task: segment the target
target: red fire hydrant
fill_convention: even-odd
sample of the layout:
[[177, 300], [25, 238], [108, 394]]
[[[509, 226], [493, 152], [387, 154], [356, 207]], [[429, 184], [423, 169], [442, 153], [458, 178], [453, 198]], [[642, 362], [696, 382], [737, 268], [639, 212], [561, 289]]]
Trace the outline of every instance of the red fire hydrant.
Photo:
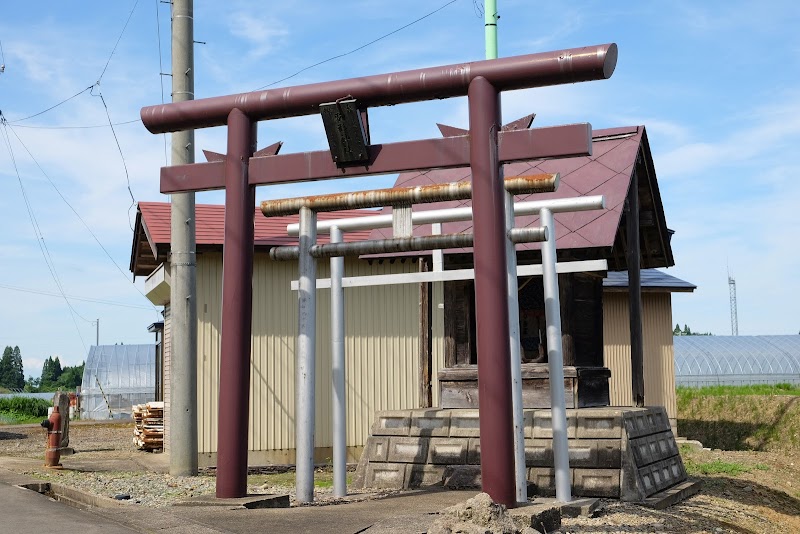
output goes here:
[[41, 426], [47, 430], [47, 445], [45, 457], [45, 467], [55, 468], [62, 467], [59, 462], [60, 458], [61, 426], [61, 415], [58, 406], [55, 406], [49, 418], [41, 422]]

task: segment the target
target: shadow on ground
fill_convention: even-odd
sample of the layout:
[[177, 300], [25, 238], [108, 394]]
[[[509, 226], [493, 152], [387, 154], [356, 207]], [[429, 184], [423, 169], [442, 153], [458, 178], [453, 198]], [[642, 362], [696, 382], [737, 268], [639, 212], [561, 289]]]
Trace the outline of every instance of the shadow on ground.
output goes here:
[[29, 435], [17, 433], [11, 432], [5, 432], [0, 430], [0, 440], [18, 440], [27, 439]]

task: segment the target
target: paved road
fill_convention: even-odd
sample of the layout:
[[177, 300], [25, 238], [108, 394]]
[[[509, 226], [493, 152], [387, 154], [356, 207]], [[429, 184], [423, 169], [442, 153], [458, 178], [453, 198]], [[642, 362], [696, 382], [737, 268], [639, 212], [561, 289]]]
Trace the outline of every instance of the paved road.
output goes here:
[[40, 534], [56, 527], [58, 532], [65, 532], [87, 534], [131, 534], [135, 531], [112, 520], [94, 515], [55, 501], [33, 491], [20, 488], [0, 481], [0, 532], [18, 534]]
[[413, 492], [376, 500], [329, 506], [308, 506], [283, 509], [232, 509], [226, 506], [177, 507], [155, 508], [136, 506], [122, 506], [84, 511], [50, 499], [33, 491], [19, 488], [17, 484], [34, 482], [29, 476], [19, 474], [31, 463], [30, 459], [3, 457], [0, 463], [0, 534], [41, 534], [55, 526], [58, 532], [89, 534], [130, 534], [136, 532], [158, 532], [164, 534], [214, 534], [225, 533], [242, 534], [255, 532], [294, 533], [313, 532], [381, 534], [426, 532], [428, 525], [436, 518], [432, 514], [475, 495], [477, 491], [435, 491]]

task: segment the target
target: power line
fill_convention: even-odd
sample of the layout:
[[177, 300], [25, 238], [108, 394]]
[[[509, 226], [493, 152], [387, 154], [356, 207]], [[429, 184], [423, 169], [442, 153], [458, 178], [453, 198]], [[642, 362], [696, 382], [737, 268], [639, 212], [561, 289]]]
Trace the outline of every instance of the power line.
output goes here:
[[[155, 0], [156, 12], [156, 20], [159, 62], [159, 77], [161, 89], [161, 101], [164, 105], [164, 85], [163, 81], [164, 75], [163, 71], [162, 50], [160, 26], [160, 16], [159, 11], [161, 0]], [[166, 134], [162, 134], [164, 145], [165, 165], [169, 165], [167, 145], [167, 138]]]
[[[70, 299], [112, 306], [150, 310], [150, 307], [131, 304], [122, 303], [100, 299], [70, 295], [65, 296]], [[0, 288], [8, 290], [27, 293], [60, 298], [62, 297], [60, 294], [41, 290], [11, 286], [3, 284], [0, 284]]]
[[[123, 276], [127, 280], [127, 275], [125, 272], [114, 259], [96, 235], [78, 212], [66, 198], [59, 189], [43, 168], [27, 146], [22, 140], [11, 125], [7, 126], [14, 134], [18, 141], [23, 147], [42, 174], [54, 189], [62, 200], [70, 209], [91, 235], [109, 259]], [[146, 297], [135, 284], [131, 284], [141, 296]], [[155, 310], [155, 306], [150, 306]]]
[[139, 0], [136, 0], [133, 7], [130, 12], [121, 32], [120, 33], [116, 42], [100, 75], [97, 80], [96, 85], [99, 85], [101, 80], [105, 73], [127, 27], [137, 6], [138, 6]]
[[372, 45], [413, 25], [435, 14], [460, 0], [451, 0], [438, 8], [422, 16], [407, 24], [347, 52], [336, 55], [303, 68], [290, 75], [258, 88], [255, 90], [260, 90], [277, 84], [290, 79], [304, 72], [313, 68], [337, 59], [347, 56]]
[[129, 225], [132, 231], [134, 230], [130, 214], [131, 210], [135, 205], [136, 201], [132, 192], [129, 172], [122, 149], [111, 119], [107, 104], [100, 90], [98, 88], [98, 94], [92, 96], [99, 96], [101, 100], [105, 110], [109, 125], [120, 155], [124, 169], [128, 191], [132, 202], [128, 209], [127, 220], [128, 218]]
[[108, 121], [109, 126], [120, 154], [126, 178], [127, 188], [132, 202], [128, 209], [127, 220], [132, 231], [134, 230], [130, 214], [136, 202], [131, 187], [129, 172], [122, 149], [111, 118], [109, 110], [100, 88], [100, 83], [121, 40], [136, 8], [140, 0], [136, 0], [131, 10], [103, 69], [95, 84], [92, 88], [97, 86], [98, 94], [89, 93], [93, 96], [99, 96], [103, 104]]
[[[52, 126], [30, 125], [15, 124], [15, 127], [21, 128], [53, 130], [64, 129], [85, 129], [104, 128], [108, 128], [109, 124], [77, 126]], [[115, 123], [111, 126], [119, 126], [142, 122], [141, 119], [133, 119], [133, 120]]]
[[100, 82], [106, 71], [123, 35], [140, 0], [136, 0], [133, 7], [130, 12], [126, 21], [108, 58], [100, 75], [95, 83], [75, 94], [46, 109], [26, 117], [7, 122], [15, 124], [44, 114], [56, 108], [88, 91], [100, 85]]
[[44, 110], [23, 118], [11, 121], [7, 121], [8, 123], [13, 124], [21, 122], [39, 116], [48, 112], [56, 108], [90, 90], [95, 86], [93, 85], [88, 87], [48, 108]]
[[67, 305], [74, 325], [85, 351], [86, 351], [86, 345], [75, 318], [75, 314], [85, 321], [91, 322], [78, 314], [74, 309], [64, 293], [63, 288], [56, 273], [54, 264], [51, 265], [52, 260], [46, 247], [43, 236], [37, 222], [20, 176], [10, 139], [7, 132], [8, 125], [6, 119], [0, 115], [0, 121], [4, 127], [3, 130], [3, 138], [5, 142], [15, 170], [22, 193], [25, 205], [35, 234], [36, 240], [48, 268], [62, 297]]

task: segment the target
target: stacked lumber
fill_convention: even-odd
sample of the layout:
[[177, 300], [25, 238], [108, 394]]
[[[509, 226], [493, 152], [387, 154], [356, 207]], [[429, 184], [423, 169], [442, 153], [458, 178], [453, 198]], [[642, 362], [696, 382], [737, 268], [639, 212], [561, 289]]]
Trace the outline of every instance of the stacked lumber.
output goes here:
[[164, 421], [163, 417], [164, 407], [164, 402], [147, 402], [149, 403], [133, 405], [133, 417], [135, 422], [133, 443], [140, 450], [154, 451], [163, 449], [164, 429]]

